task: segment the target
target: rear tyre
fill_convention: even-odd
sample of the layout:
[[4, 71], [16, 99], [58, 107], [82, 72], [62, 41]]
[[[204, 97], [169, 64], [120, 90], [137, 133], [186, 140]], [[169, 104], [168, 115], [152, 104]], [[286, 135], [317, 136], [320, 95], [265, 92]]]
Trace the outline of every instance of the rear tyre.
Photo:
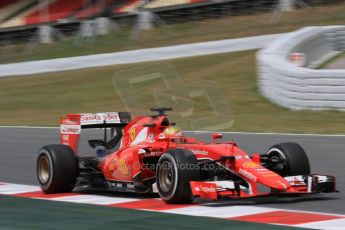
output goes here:
[[190, 203], [192, 200], [192, 194], [189, 182], [192, 181], [196, 181], [200, 180], [200, 172], [198, 168], [198, 162], [196, 158], [192, 152], [188, 150], [182, 149], [173, 149], [169, 150], [161, 156], [158, 162], [156, 174], [156, 180], [158, 192], [161, 198], [167, 203]]
[[72, 149], [68, 146], [59, 144], [60, 145], [51, 145], [45, 146], [40, 149], [39, 154], [37, 161], [37, 177], [40, 184], [43, 192], [48, 194], [51, 193], [57, 193], [68, 192], [72, 191], [75, 184], [78, 173], [78, 163], [77, 159], [74, 154]]
[[268, 154], [269, 169], [279, 174], [284, 177], [287, 176], [302, 175], [306, 175], [310, 174], [310, 165], [309, 160], [303, 148], [299, 144], [290, 142], [285, 142], [287, 143], [282, 143], [274, 145], [269, 149]]

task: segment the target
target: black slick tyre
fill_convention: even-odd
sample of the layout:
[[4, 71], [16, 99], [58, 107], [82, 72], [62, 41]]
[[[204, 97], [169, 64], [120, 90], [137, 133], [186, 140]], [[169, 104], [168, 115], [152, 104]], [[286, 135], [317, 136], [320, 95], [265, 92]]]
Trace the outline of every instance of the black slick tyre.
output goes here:
[[56, 145], [48, 145], [41, 148], [37, 160], [37, 177], [40, 184], [43, 192], [48, 194], [53, 193], [57, 193], [68, 192], [72, 191], [75, 184], [78, 173], [78, 163], [77, 159], [72, 150], [69, 146], [65, 145], [58, 144]]
[[303, 148], [299, 144], [291, 142], [285, 142], [287, 143], [282, 143], [274, 145], [268, 150], [268, 157], [271, 163], [269, 168], [282, 176], [307, 175], [310, 174], [310, 165], [309, 160]]
[[161, 156], [158, 162], [156, 174], [156, 180], [158, 192], [161, 198], [167, 203], [190, 203], [192, 200], [192, 195], [190, 186], [189, 181], [196, 181], [200, 180], [200, 172], [198, 168], [198, 162], [196, 158], [192, 152], [188, 150], [182, 149], [172, 149], [169, 150]]

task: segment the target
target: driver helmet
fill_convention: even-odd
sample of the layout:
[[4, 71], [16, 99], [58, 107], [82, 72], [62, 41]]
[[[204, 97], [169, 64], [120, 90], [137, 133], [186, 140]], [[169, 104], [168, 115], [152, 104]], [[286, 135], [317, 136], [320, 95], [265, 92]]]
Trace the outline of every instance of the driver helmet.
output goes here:
[[163, 132], [164, 136], [167, 138], [178, 137], [182, 137], [184, 136], [182, 131], [183, 130], [175, 126], [168, 126]]

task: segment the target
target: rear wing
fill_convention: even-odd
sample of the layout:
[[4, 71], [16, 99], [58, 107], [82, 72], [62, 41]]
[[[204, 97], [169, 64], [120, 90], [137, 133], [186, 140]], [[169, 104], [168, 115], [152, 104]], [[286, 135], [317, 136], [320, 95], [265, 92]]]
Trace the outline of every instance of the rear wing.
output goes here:
[[102, 113], [87, 113], [73, 114], [69, 114], [65, 117], [62, 117], [60, 120], [61, 144], [67, 145], [71, 147], [75, 154], [77, 154], [79, 140], [81, 129], [98, 128], [108, 128], [123, 127], [127, 125], [131, 120], [131, 114], [127, 112], [104, 112]]

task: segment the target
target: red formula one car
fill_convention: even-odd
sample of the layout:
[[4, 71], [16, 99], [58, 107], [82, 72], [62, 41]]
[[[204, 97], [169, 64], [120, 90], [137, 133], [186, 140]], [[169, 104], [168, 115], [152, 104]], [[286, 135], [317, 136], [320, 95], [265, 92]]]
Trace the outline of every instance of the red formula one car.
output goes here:
[[[324, 192], [335, 192], [335, 178], [331, 176], [310, 174], [310, 168], [308, 159], [303, 149], [297, 143], [283, 143], [272, 146], [266, 154], [255, 154], [250, 156], [233, 142], [218, 143], [217, 139], [222, 138], [222, 134], [212, 134], [213, 143], [205, 143], [193, 138], [185, 137], [180, 129], [176, 128], [174, 122], [171, 122], [165, 112], [172, 108], [158, 108], [150, 110], [158, 112], [158, 115], [148, 116], [139, 116], [131, 120], [129, 113], [121, 112], [86, 114], [70, 114], [65, 118], [61, 118], [61, 144], [43, 146], [39, 152], [37, 163], [37, 176], [43, 192], [48, 193], [68, 192], [77, 189], [88, 188], [115, 191], [142, 193], [150, 193], [158, 191], [161, 198], [168, 203], [188, 203], [196, 196], [215, 200], [223, 197], [234, 198], [242, 198], [268, 195], [305, 194]], [[78, 153], [78, 144], [81, 130], [89, 128], [104, 128], [104, 139], [89, 140], [89, 145], [95, 149], [96, 155], [89, 157], [81, 157]]]

